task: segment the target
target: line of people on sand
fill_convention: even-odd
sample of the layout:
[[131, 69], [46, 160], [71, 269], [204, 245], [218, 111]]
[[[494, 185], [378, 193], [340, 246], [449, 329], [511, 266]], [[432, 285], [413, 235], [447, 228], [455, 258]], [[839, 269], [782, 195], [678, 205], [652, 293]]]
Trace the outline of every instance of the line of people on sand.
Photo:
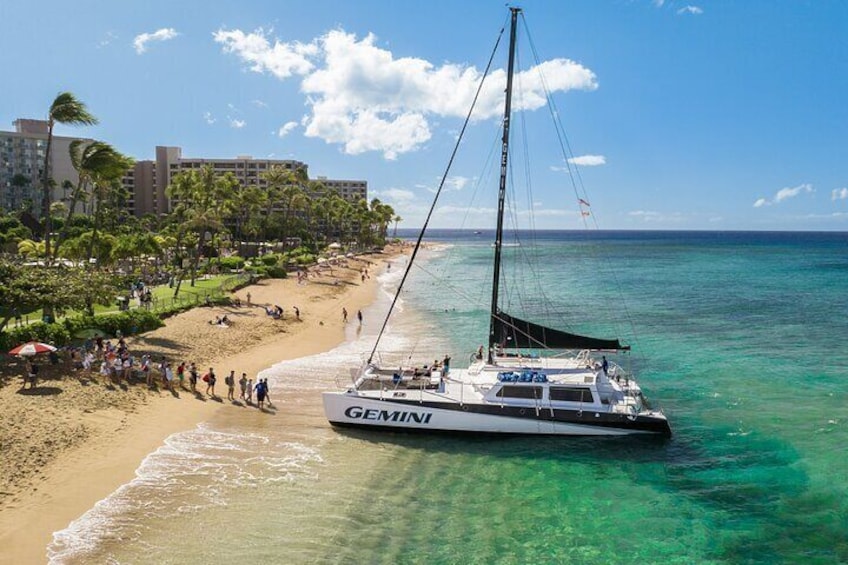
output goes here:
[[[236, 381], [236, 375], [234, 369], [225, 377], [224, 382], [227, 389], [227, 400], [234, 402], [237, 400], [235, 396], [235, 388], [237, 383], [240, 391], [238, 399], [243, 401], [249, 405], [253, 404], [254, 393], [256, 397], [257, 408], [263, 409], [267, 401], [267, 406], [272, 406], [270, 396], [267, 378], [257, 380], [255, 385], [253, 379], [248, 379], [246, 373], [242, 373], [241, 378]], [[205, 395], [216, 398], [215, 387], [217, 380], [213, 367], [210, 367], [208, 372], [203, 375], [201, 379], [206, 385]], [[192, 392], [196, 392], [196, 371], [193, 366], [192, 379]]]

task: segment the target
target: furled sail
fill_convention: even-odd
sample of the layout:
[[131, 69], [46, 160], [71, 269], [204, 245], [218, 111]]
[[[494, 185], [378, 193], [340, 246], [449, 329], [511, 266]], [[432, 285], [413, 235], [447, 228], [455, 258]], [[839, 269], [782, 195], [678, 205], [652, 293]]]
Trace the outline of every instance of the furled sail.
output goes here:
[[629, 350], [630, 346], [623, 346], [618, 339], [610, 340], [583, 336], [547, 327], [513, 317], [499, 310], [494, 319], [494, 344], [499, 344], [508, 349], [513, 348], [581, 349], [610, 350]]

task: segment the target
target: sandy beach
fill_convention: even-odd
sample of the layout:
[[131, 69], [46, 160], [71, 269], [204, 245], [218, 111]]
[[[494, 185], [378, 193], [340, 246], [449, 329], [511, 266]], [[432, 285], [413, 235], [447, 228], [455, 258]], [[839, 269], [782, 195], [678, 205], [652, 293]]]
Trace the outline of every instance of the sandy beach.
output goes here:
[[[189, 392], [188, 383], [172, 392], [160, 387], [152, 390], [141, 380], [117, 386], [106, 383], [104, 377], [62, 367], [46, 368], [35, 392], [20, 390], [20, 379], [14, 376], [24, 364], [4, 368], [0, 400], [0, 563], [40, 563], [46, 560], [45, 550], [53, 534], [133, 477], [141, 461], [173, 433], [189, 429], [223, 411], [257, 411], [256, 407], [228, 401], [224, 377], [232, 370], [255, 379], [258, 372], [280, 361], [327, 351], [345, 339], [342, 307], [350, 313], [348, 324], [356, 323], [356, 312], [372, 302], [376, 291], [375, 277], [398, 250], [389, 248], [386, 253], [349, 259], [347, 265], [313, 272], [307, 284], [298, 284], [296, 278], [260, 281], [235, 293], [241, 300], [241, 307], [201, 307], [167, 319], [165, 327], [127, 340], [132, 355], [151, 354], [155, 361], [163, 356], [176, 365], [179, 361], [196, 362], [201, 375], [213, 366], [217, 375], [216, 398]], [[280, 321], [266, 315], [264, 305], [280, 305], [286, 313]], [[208, 323], [225, 314], [232, 322], [228, 328]], [[361, 269], [367, 268], [371, 278], [361, 281]], [[204, 392], [206, 383], [198, 382], [198, 390]], [[294, 306], [300, 310], [300, 320], [295, 317]], [[249, 292], [252, 306], [246, 306]]]

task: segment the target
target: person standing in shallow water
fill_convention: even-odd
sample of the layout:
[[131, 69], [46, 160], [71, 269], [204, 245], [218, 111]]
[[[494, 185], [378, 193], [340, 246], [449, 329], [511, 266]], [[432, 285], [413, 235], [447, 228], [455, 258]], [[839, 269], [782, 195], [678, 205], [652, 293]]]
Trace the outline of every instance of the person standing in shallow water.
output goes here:
[[267, 378], [266, 378], [264, 379], [263, 380], [263, 389], [265, 393], [265, 398], [269, 406], [271, 406], [272, 405], [270, 397], [270, 392]]
[[266, 395], [265, 385], [264, 381], [260, 379], [257, 383], [255, 387], [255, 391], [257, 399], [257, 403], [259, 410], [263, 409]]

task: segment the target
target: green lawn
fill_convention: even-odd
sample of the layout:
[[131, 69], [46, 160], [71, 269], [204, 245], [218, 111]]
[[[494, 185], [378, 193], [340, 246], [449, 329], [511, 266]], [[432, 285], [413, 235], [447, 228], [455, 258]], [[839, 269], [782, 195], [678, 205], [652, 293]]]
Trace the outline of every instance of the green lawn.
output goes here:
[[[152, 294], [154, 298], [153, 306], [155, 310], [161, 305], [169, 305], [176, 301], [181, 304], [203, 301], [207, 295], [213, 298], [221, 295], [220, 289], [223, 283], [236, 275], [227, 274], [210, 276], [206, 278], [196, 280], [193, 288], [188, 280], [183, 281], [178, 297], [174, 299], [174, 289], [165, 284], [152, 287]], [[107, 306], [95, 305], [94, 310], [96, 315], [101, 314], [118, 312], [117, 299]], [[41, 320], [41, 310], [38, 309], [30, 312], [22, 313], [25, 322], [28, 318], [30, 323]], [[76, 315], [82, 313], [77, 311], [70, 311], [58, 318]], [[132, 300], [130, 308], [137, 308], [137, 300]], [[9, 320], [9, 327], [14, 327], [14, 320]], [[4, 308], [0, 312], [5, 312]], [[119, 296], [116, 292], [115, 297]]]

